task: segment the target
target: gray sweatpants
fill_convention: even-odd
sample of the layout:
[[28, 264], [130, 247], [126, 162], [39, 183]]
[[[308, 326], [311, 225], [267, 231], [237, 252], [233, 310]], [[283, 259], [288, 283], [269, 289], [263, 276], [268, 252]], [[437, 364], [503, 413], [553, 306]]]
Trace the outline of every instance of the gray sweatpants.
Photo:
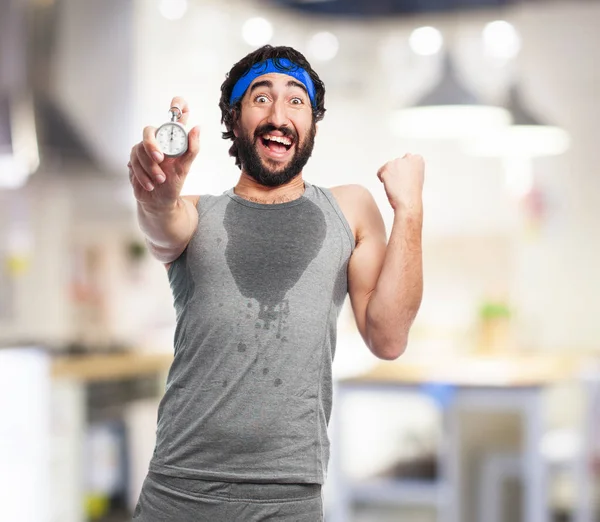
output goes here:
[[235, 483], [182, 479], [149, 472], [145, 480], [133, 518], [133, 522], [303, 522], [323, 522], [323, 508], [321, 484], [273, 484]]

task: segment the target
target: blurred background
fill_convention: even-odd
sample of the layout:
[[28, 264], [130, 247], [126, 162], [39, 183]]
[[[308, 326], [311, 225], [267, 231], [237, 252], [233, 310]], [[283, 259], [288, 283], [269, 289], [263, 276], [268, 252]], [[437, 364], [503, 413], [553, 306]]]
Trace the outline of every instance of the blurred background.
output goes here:
[[126, 165], [131, 147], [141, 139], [143, 126], [166, 122], [172, 96], [185, 96], [191, 107], [189, 126], [201, 125], [201, 151], [183, 188], [186, 194], [219, 194], [237, 183], [239, 173], [220, 134], [219, 87], [233, 63], [264, 43], [292, 46], [304, 53], [326, 84], [325, 115], [304, 178], [323, 187], [359, 182], [373, 193], [390, 233], [393, 213], [375, 173], [385, 162], [409, 152], [422, 154], [426, 161], [423, 244], [425, 291], [405, 356], [383, 364], [371, 355], [357, 332], [348, 301], [342, 311], [334, 369], [337, 395], [331, 427], [334, 452], [325, 494], [326, 514], [331, 522], [562, 520], [597, 521], [598, 419], [600, 254], [599, 100], [600, 2], [577, 0], [0, 0], [0, 520], [10, 522], [129, 521], [153, 450], [156, 413], [171, 358], [175, 316], [164, 267], [149, 256], [137, 225]]

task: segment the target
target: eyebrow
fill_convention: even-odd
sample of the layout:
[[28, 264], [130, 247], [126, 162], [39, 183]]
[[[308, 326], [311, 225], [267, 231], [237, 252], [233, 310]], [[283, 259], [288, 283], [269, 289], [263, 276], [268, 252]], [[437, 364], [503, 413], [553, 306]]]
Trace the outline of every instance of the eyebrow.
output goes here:
[[[256, 88], [264, 87], [273, 88], [273, 83], [269, 80], [263, 80], [257, 82], [252, 85], [249, 92], [252, 93]], [[300, 87], [308, 96], [308, 92], [305, 86], [301, 83], [297, 81], [293, 80], [289, 80], [286, 85], [286, 87]]]

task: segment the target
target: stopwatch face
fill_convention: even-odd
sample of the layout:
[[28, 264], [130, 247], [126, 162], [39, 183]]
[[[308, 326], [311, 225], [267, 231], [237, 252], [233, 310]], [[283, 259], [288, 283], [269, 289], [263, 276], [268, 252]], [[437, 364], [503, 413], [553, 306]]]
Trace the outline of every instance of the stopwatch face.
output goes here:
[[184, 128], [180, 125], [176, 123], [165, 123], [157, 130], [156, 137], [160, 149], [166, 156], [178, 156], [186, 152], [188, 143], [187, 134]]

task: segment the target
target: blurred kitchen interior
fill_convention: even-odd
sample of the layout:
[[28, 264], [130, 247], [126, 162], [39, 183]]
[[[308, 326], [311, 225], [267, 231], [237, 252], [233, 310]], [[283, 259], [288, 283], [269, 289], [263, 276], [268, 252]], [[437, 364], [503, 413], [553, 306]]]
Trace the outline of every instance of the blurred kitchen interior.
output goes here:
[[[596, 238], [600, 215], [599, 137], [600, 105], [600, 2], [579, 0], [531, 1], [481, 0], [0, 0], [0, 447], [0, 520], [8, 522], [120, 521], [129, 519], [153, 449], [156, 412], [171, 354], [175, 318], [165, 269], [148, 255], [137, 226], [126, 166], [131, 146], [141, 139], [142, 127], [166, 122], [171, 97], [183, 95], [191, 106], [190, 126], [201, 125], [201, 152], [185, 185], [186, 194], [219, 194], [236, 183], [239, 174], [220, 135], [219, 87], [231, 65], [262, 43], [292, 46], [304, 52], [326, 84], [326, 114], [304, 175], [312, 183], [325, 186], [360, 182], [374, 194], [390, 232], [393, 214], [376, 173], [385, 162], [410, 151], [426, 159], [424, 250], [425, 293], [405, 356], [383, 365], [368, 353], [358, 334], [347, 302], [340, 319], [335, 372], [341, 390], [368, 371], [369, 392], [349, 395], [331, 423], [335, 462], [325, 488], [327, 512], [333, 522], [450, 520], [447, 501], [460, 506], [455, 522], [503, 520], [541, 522], [537, 514], [547, 512], [547, 520], [568, 520], [583, 504], [581, 492], [586, 489], [593, 510], [598, 495], [577, 470], [594, 471], [591, 447], [599, 445], [589, 424], [599, 346], [600, 242]], [[541, 409], [523, 416], [506, 408], [457, 413], [448, 405], [465, 390], [485, 393], [491, 404], [501, 393], [526, 390]], [[460, 423], [460, 455], [448, 459], [446, 420]], [[411, 487], [441, 480], [449, 487], [403, 497], [402, 479]], [[537, 440], [524, 435], [523, 419], [539, 414], [544, 428]], [[506, 474], [489, 472], [497, 455], [505, 456]], [[533, 474], [536, 447], [545, 465]], [[360, 483], [375, 484], [358, 495]], [[523, 454], [525, 439], [534, 441]]]

